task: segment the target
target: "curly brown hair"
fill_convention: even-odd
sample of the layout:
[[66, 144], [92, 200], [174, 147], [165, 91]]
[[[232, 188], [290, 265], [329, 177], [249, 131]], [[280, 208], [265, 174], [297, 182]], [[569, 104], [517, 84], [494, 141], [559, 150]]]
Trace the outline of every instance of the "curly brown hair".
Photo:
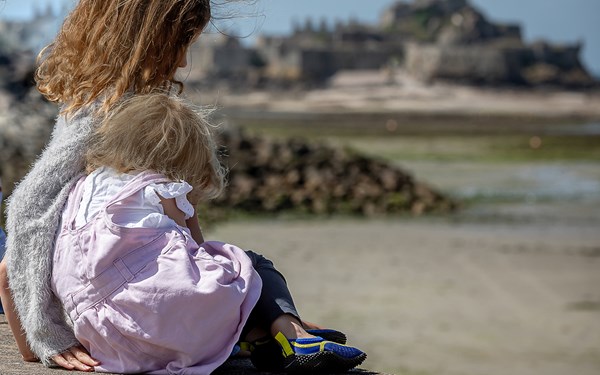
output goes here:
[[37, 88], [47, 99], [64, 105], [62, 112], [68, 114], [99, 100], [101, 109], [106, 111], [128, 91], [138, 94], [148, 93], [158, 88], [169, 90], [176, 84], [182, 90], [182, 83], [174, 79], [179, 63], [188, 47], [204, 28], [211, 18], [210, 0], [81, 0], [66, 19], [56, 39], [39, 54], [36, 74]]

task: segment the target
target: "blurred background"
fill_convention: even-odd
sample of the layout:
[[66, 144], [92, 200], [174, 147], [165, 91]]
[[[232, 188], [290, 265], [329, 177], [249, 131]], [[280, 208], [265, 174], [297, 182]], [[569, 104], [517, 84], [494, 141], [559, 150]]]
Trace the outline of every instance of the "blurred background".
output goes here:
[[[190, 52], [189, 66], [178, 73], [192, 101], [217, 107], [214, 121], [222, 125], [223, 162], [230, 168], [229, 186], [224, 196], [202, 208], [201, 217], [210, 237], [266, 253], [283, 270], [305, 319], [347, 331], [351, 343], [369, 352], [365, 368], [395, 374], [599, 374], [600, 370], [600, 86], [599, 2], [594, 0], [458, 0], [362, 1], [214, 0], [214, 21]], [[51, 40], [74, 2], [70, 1], [0, 0], [0, 172], [6, 197], [48, 140], [58, 108], [39, 97], [32, 82], [35, 56]]]

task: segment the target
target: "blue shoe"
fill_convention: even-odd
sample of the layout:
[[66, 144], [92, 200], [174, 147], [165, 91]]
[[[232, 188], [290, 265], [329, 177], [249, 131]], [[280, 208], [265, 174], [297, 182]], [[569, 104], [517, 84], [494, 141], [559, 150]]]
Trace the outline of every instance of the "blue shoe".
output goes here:
[[[270, 336], [251, 342], [239, 342], [242, 349], [251, 353], [251, 360], [253, 364], [258, 370], [270, 372], [279, 372], [284, 370], [284, 358], [282, 355], [282, 349], [278, 342]], [[345, 344], [347, 339], [345, 333], [331, 329], [310, 329], [306, 331], [312, 335], [320, 337], [328, 341], [341, 344]]]
[[356, 348], [325, 340], [321, 337], [309, 338], [301, 338], [292, 340], [288, 340], [282, 333], [278, 333], [275, 338], [281, 348], [284, 359], [283, 364], [284, 371], [290, 372], [319, 373], [328, 372], [332, 373], [345, 372], [361, 364], [367, 358], [367, 354]]

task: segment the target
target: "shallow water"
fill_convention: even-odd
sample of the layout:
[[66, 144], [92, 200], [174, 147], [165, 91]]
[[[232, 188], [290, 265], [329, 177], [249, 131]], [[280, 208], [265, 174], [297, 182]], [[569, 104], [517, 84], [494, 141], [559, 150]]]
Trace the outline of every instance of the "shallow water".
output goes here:
[[464, 218], [493, 218], [497, 220], [560, 221], [572, 221], [573, 224], [584, 221], [592, 221], [600, 223], [600, 165], [592, 162], [511, 163], [442, 162], [418, 161], [410, 161], [400, 164], [412, 172], [414, 176], [459, 199], [466, 202], [466, 208], [462, 213]]
[[485, 199], [496, 200], [501, 199], [526, 202], [537, 201], [571, 201], [600, 202], [600, 165], [590, 162], [584, 162], [520, 163], [499, 164], [464, 162], [450, 162], [408, 161], [401, 164], [415, 175], [444, 191], [463, 199]]
[[555, 127], [552, 131], [553, 134], [564, 135], [597, 136], [600, 136], [600, 122], [590, 122], [585, 124], [566, 126], [559, 126]]

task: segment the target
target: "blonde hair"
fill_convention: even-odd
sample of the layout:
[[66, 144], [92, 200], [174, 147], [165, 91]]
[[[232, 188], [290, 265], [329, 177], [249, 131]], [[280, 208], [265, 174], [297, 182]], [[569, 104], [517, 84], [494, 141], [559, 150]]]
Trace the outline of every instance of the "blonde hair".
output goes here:
[[174, 181], [185, 180], [193, 186], [195, 196], [204, 199], [214, 198], [220, 194], [224, 187], [225, 170], [219, 162], [212, 132], [213, 127], [205, 120], [207, 113], [195, 107], [179, 97], [160, 92], [147, 94], [136, 95], [124, 101], [107, 116], [97, 130], [90, 144], [86, 155], [87, 171], [90, 172], [101, 166], [107, 166], [123, 173], [150, 170], [160, 173]]
[[36, 78], [38, 90], [50, 101], [64, 104], [63, 113], [71, 113], [100, 99], [101, 109], [106, 113], [128, 90], [136, 94], [148, 93], [157, 88], [170, 89], [175, 83], [182, 91], [183, 85], [174, 78], [178, 66], [187, 48], [208, 23], [211, 16], [210, 0], [81, 0], [66, 19], [56, 39], [39, 54]]

